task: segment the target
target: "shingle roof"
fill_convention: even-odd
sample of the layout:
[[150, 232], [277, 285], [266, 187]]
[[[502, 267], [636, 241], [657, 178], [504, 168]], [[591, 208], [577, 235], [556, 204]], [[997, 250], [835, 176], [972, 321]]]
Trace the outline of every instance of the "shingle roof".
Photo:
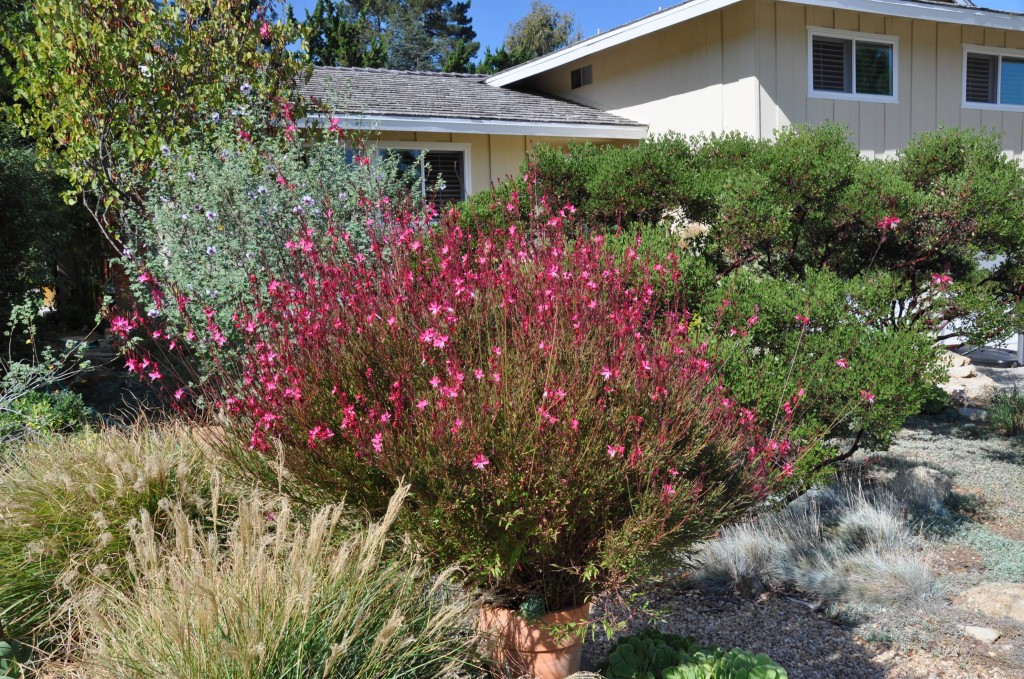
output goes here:
[[328, 112], [368, 116], [392, 116], [541, 123], [643, 127], [640, 123], [596, 109], [550, 96], [491, 86], [485, 83], [486, 76], [346, 67], [316, 67], [310, 80], [299, 88], [299, 94], [318, 100]]

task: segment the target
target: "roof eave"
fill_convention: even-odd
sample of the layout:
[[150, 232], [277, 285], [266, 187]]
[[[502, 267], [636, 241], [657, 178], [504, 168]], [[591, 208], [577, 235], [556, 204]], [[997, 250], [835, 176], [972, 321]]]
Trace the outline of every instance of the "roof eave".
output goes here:
[[[491, 86], [505, 87], [550, 70], [587, 57], [595, 53], [743, 1], [739, 0], [695, 0], [647, 17], [506, 70], [487, 78], [485, 82]], [[990, 10], [953, 5], [946, 6], [930, 5], [904, 0], [777, 0], [783, 2], [916, 19], [1008, 30], [1024, 31], [1024, 17], [1006, 14]]]
[[984, 8], [949, 5], [925, 4], [904, 0], [776, 0], [793, 4], [801, 4], [905, 18], [934, 21], [940, 23], [951, 23], [1006, 30], [1024, 31], [1024, 16], [1009, 14]]
[[593, 37], [496, 74], [486, 79], [487, 84], [500, 87], [507, 86], [614, 46], [737, 3], [743, 0], [694, 0], [685, 4], [665, 10]]
[[339, 124], [347, 128], [380, 131], [510, 135], [633, 140], [643, 139], [647, 136], [648, 126], [640, 124], [625, 124], [563, 123], [431, 117], [380, 115], [357, 115], [340, 113], [333, 116], [326, 114], [313, 114], [299, 122], [307, 126], [310, 118], [324, 124], [332, 117], [339, 119]]

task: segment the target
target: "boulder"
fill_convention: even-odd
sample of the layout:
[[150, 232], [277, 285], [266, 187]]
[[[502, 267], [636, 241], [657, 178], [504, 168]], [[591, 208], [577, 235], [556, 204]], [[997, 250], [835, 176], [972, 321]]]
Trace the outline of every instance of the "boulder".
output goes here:
[[939, 385], [945, 392], [951, 395], [958, 395], [965, 401], [960, 405], [967, 405], [968, 403], [983, 402], [992, 390], [998, 388], [997, 383], [990, 377], [980, 373], [970, 378], [951, 377], [946, 383]]
[[1024, 622], [1024, 584], [1014, 583], [985, 583], [962, 592], [954, 601], [954, 606], [971, 610], [993, 618], [1005, 617]]
[[939, 363], [950, 368], [954, 368], [968, 366], [971, 364], [971, 359], [955, 352], [946, 350], [939, 358]]
[[969, 365], [962, 366], [949, 367], [948, 372], [950, 378], [967, 379], [976, 377], [977, 373], [973, 366]]
[[996, 629], [987, 627], [965, 626], [963, 630], [965, 634], [985, 643], [992, 644], [1001, 637], [1001, 632]]
[[922, 465], [898, 471], [894, 483], [894, 490], [898, 497], [910, 504], [925, 508], [934, 513], [944, 512], [952, 494], [952, 486], [950, 478], [941, 472], [932, 468]]

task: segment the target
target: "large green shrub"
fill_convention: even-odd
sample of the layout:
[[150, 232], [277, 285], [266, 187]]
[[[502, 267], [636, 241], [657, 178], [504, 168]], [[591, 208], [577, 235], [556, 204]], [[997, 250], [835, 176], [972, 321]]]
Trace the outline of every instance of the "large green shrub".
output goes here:
[[702, 337], [715, 346], [725, 361], [724, 382], [741, 403], [756, 410], [767, 426], [793, 411], [797, 438], [820, 442], [827, 437], [846, 439], [841, 443], [820, 443], [800, 462], [803, 470], [817, 469], [824, 460], [850, 451], [849, 439], [868, 449], [885, 449], [906, 418], [916, 413], [931, 394], [932, 385], [941, 380], [935, 345], [929, 336], [904, 327], [878, 327], [864, 298], [875, 293], [878, 283], [870, 274], [847, 281], [827, 270], [809, 271], [805, 278], [796, 280], [772, 278], [743, 269], [728, 276], [693, 308], [701, 322]]
[[[731, 363], [724, 379], [739, 400], [769, 423], [776, 421], [787, 389], [805, 390], [792, 420], [799, 431], [813, 438], [826, 431], [848, 436], [845, 453], [858, 446], [885, 447], [897, 428], [927, 400], [930, 383], [940, 379], [933, 342], [955, 336], [977, 344], [1001, 338], [1024, 328], [1020, 291], [1024, 290], [1024, 169], [1003, 155], [995, 136], [950, 128], [917, 136], [896, 158], [862, 159], [839, 124], [783, 129], [774, 140], [755, 140], [738, 134], [690, 138], [666, 137], [623, 148], [570, 145], [568, 152], [538, 148], [524, 166], [524, 177], [474, 197], [462, 217], [466, 223], [506, 218], [510, 207], [532, 210], [548, 192], [575, 206], [587, 233], [606, 232], [619, 255], [673, 252], [683, 276], [655, 276], [656, 290], [665, 301], [681, 295], [707, 338]], [[804, 462], [811, 469], [840, 451], [821, 447]], [[864, 391], [860, 405], [851, 408], [848, 397]]]

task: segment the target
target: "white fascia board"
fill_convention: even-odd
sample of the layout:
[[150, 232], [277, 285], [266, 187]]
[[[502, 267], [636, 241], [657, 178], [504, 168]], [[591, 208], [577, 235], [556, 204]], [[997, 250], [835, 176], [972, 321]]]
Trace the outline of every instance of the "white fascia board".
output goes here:
[[484, 81], [490, 85], [503, 87], [583, 58], [603, 50], [737, 3], [743, 0], [692, 0], [692, 1], [660, 12], [585, 40], [489, 77]]
[[299, 122], [305, 126], [310, 118], [326, 127], [331, 117], [339, 118], [339, 124], [346, 128], [380, 131], [455, 133], [467, 134], [517, 135], [636, 140], [646, 138], [648, 129], [646, 125], [615, 125], [527, 122], [492, 120], [477, 120], [453, 118], [367, 115], [359, 116], [340, 114], [333, 116], [314, 114]]
[[981, 8], [973, 8], [954, 5], [945, 6], [912, 2], [901, 0], [777, 0], [782, 2], [884, 15], [905, 18], [1017, 31], [1024, 31], [1024, 16], [1013, 16], [985, 10]]

